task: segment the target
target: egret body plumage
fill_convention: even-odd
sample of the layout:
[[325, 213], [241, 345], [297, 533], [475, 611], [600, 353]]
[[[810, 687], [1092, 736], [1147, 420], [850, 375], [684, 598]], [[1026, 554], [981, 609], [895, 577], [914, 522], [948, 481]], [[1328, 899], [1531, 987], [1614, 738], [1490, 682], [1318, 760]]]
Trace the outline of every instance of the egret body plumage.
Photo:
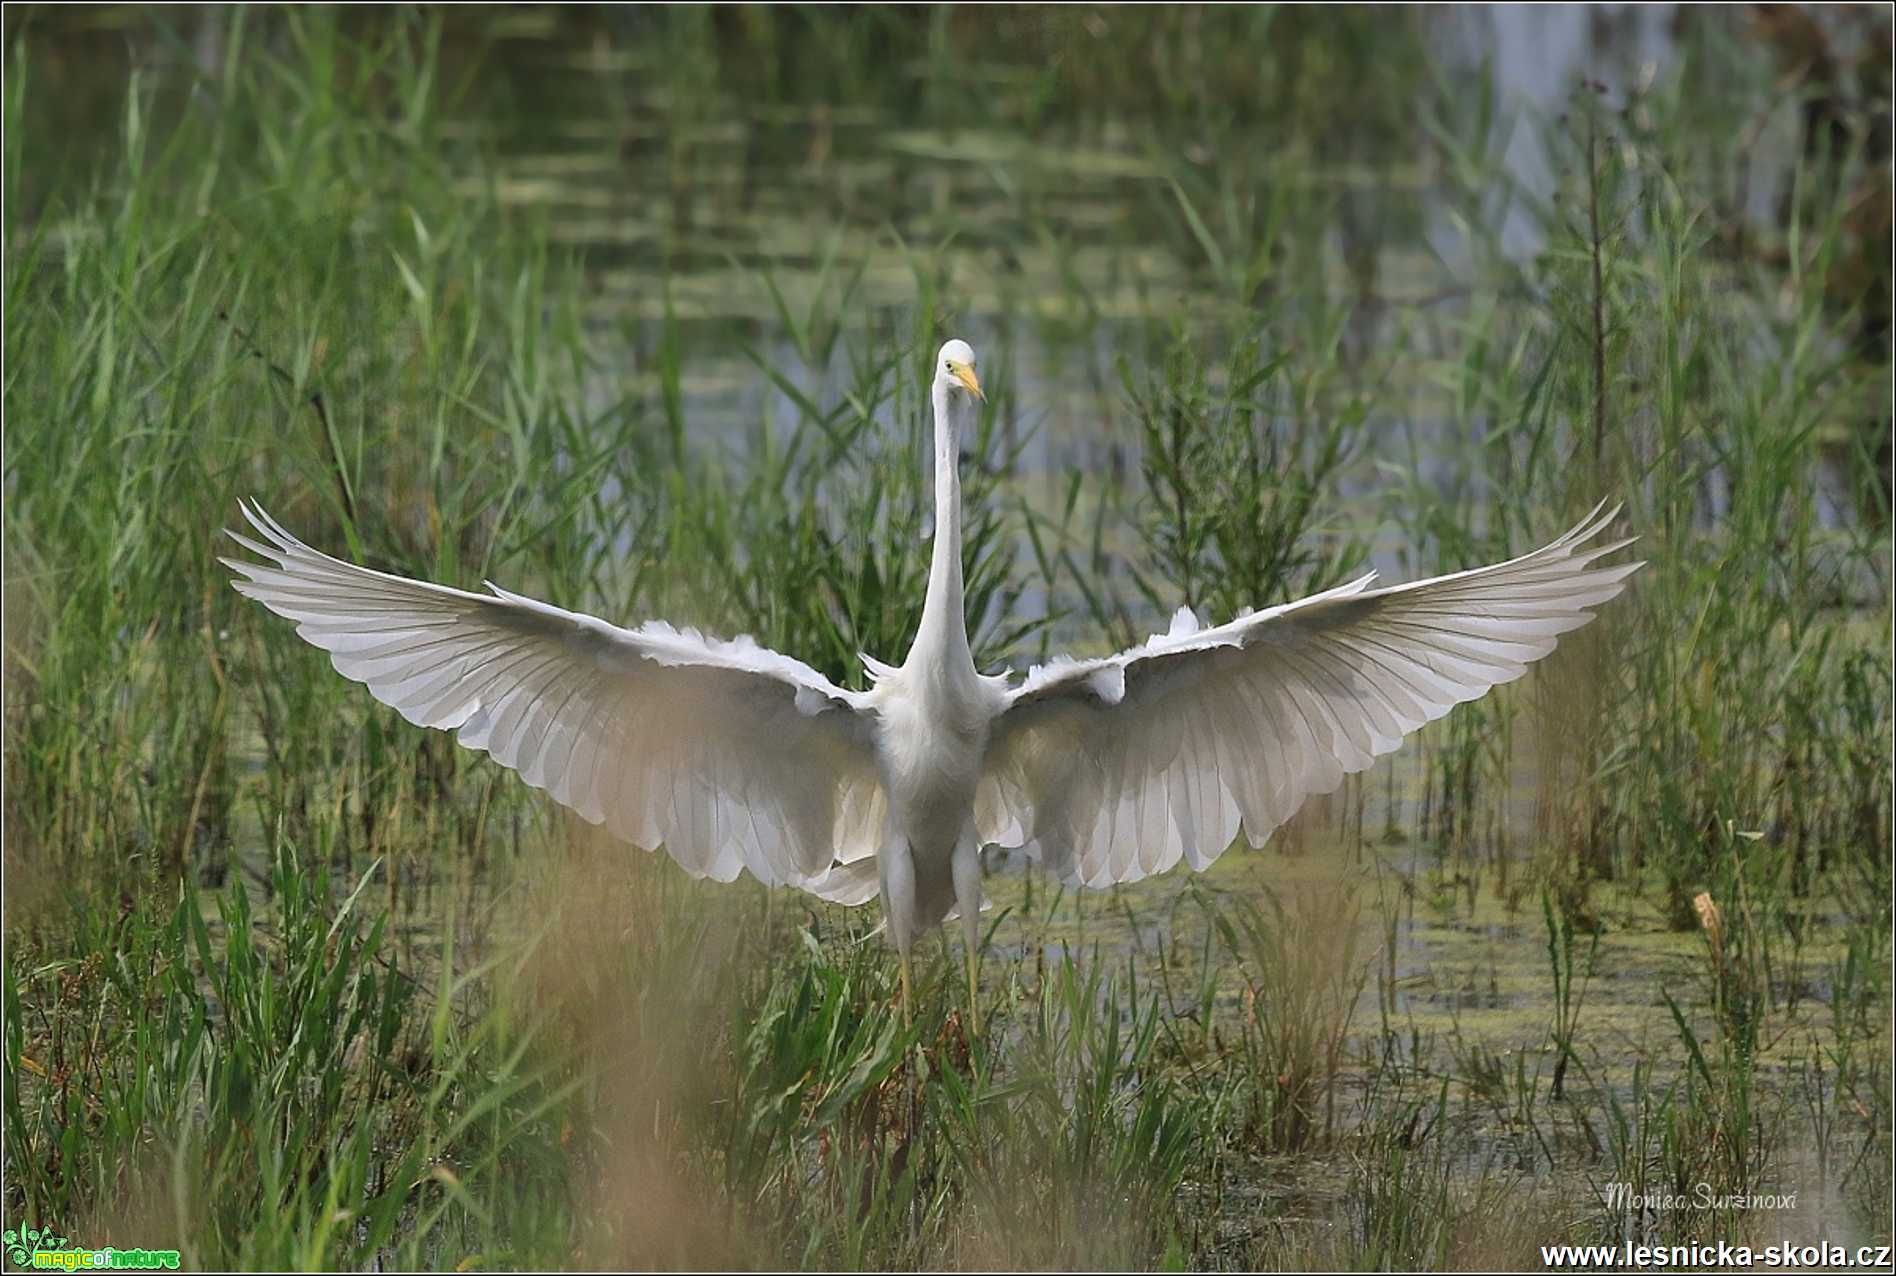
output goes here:
[[1023, 848], [1062, 881], [1091, 888], [1131, 881], [1182, 863], [1203, 869], [1242, 834], [1257, 847], [1312, 794], [1330, 791], [1425, 723], [1521, 674], [1620, 590], [1640, 563], [1596, 564], [1629, 541], [1591, 544], [1617, 513], [1600, 508], [1548, 546], [1506, 562], [1395, 587], [1373, 588], [1374, 575], [1207, 629], [1181, 607], [1167, 633], [1111, 657], [1055, 660], [1017, 679], [976, 669], [964, 622], [959, 454], [984, 398], [970, 347], [951, 339], [933, 363], [935, 537], [919, 632], [900, 667], [863, 656], [869, 690], [842, 689], [810, 666], [741, 637], [727, 642], [653, 620], [631, 630], [489, 586], [483, 595], [357, 567], [308, 547], [255, 506], [242, 511], [260, 539], [230, 532], [256, 559], [228, 559], [238, 590], [288, 619], [346, 675], [415, 724], [446, 729], [617, 837], [649, 850], [662, 846], [687, 872], [728, 882], [743, 872], [853, 906], [879, 895], [908, 993], [908, 958], [917, 934], [958, 914], [967, 947], [972, 1012], [984, 844]]

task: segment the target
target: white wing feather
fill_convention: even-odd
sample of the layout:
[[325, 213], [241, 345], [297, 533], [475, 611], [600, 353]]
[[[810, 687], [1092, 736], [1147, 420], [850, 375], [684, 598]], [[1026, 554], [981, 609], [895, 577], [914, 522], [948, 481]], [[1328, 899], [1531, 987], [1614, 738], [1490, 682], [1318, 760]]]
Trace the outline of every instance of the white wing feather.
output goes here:
[[1552, 544], [1508, 562], [1390, 588], [1370, 589], [1374, 573], [1329, 591], [1205, 630], [1182, 608], [1168, 634], [1106, 659], [1057, 662], [1033, 669], [994, 722], [976, 805], [977, 832], [984, 842], [1026, 847], [1064, 881], [1093, 887], [1132, 881], [1185, 861], [1198, 870], [1220, 856], [1241, 830], [1258, 847], [1311, 795], [1330, 791], [1427, 722], [1513, 678], [1554, 649], [1558, 635], [1589, 622], [1592, 609], [1617, 595], [1640, 562], [1588, 570], [1590, 563], [1632, 542], [1580, 549], [1617, 517], [1599, 508]]
[[454, 730], [460, 744], [483, 751], [591, 822], [649, 851], [660, 845], [691, 874], [729, 882], [746, 869], [767, 884], [790, 883], [839, 902], [863, 903], [861, 862], [872, 866], [887, 807], [875, 766], [866, 696], [836, 687], [813, 668], [742, 637], [726, 642], [652, 621], [633, 631], [498, 589], [489, 597], [343, 563], [302, 543], [259, 509], [242, 510], [263, 541], [228, 532], [241, 546], [275, 565], [224, 558], [242, 577], [233, 587], [295, 623], [300, 636], [329, 653], [334, 667], [417, 725]]

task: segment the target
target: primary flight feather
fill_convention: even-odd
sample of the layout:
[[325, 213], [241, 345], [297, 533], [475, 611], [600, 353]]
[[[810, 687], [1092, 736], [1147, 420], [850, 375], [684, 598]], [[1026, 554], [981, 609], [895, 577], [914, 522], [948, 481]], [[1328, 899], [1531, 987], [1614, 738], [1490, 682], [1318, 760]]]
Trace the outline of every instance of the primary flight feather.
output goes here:
[[863, 693], [839, 688], [806, 664], [741, 637], [728, 642], [654, 621], [630, 630], [506, 591], [477, 594], [354, 566], [307, 546], [256, 507], [242, 508], [257, 537], [229, 534], [263, 561], [228, 559], [238, 590], [288, 619], [346, 675], [415, 724], [448, 729], [615, 836], [649, 850], [661, 846], [688, 872], [728, 882], [743, 872], [853, 906], [880, 894], [890, 935], [902, 957], [904, 992], [914, 936], [958, 913], [968, 948], [971, 999], [981, 891], [978, 851], [985, 843], [1024, 848], [1066, 883], [1097, 887], [1135, 880], [1180, 863], [1203, 869], [1242, 834], [1257, 847], [1312, 794], [1330, 791], [1425, 723], [1523, 673], [1616, 594], [1641, 563], [1597, 564], [1630, 541], [1591, 544], [1618, 513], [1600, 508], [1551, 544], [1507, 562], [1395, 587], [1373, 588], [1374, 576], [1208, 629], [1182, 608], [1166, 634], [1102, 660], [1057, 659], [1019, 682], [975, 670], [964, 622], [958, 456], [983, 398], [971, 348], [957, 339], [942, 346], [934, 370], [936, 532], [920, 630], [901, 667], [862, 657], [874, 685]]

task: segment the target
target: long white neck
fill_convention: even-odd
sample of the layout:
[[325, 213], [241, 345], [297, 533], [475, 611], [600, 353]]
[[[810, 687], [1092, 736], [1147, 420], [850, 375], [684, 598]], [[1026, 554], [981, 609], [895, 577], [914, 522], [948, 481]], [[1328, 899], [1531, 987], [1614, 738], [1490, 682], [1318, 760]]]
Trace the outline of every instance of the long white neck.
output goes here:
[[933, 386], [935, 486], [935, 527], [927, 594], [919, 630], [906, 663], [910, 666], [934, 667], [958, 673], [974, 671], [965, 627], [964, 590], [961, 555], [961, 502], [958, 469], [960, 433], [973, 411], [973, 403], [938, 380]]

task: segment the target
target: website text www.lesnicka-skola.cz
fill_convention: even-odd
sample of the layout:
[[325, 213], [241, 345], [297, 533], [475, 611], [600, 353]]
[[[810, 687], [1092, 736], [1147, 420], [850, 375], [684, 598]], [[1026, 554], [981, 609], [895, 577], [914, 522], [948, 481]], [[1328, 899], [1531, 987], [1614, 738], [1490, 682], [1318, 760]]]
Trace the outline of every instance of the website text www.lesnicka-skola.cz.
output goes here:
[[1893, 1256], [1891, 1246], [1848, 1246], [1828, 1243], [1776, 1244], [1755, 1247], [1722, 1243], [1660, 1246], [1627, 1243], [1614, 1245], [1551, 1245], [1539, 1247], [1542, 1263], [1550, 1269], [1577, 1269], [1669, 1268], [1674, 1269], [1757, 1268], [1777, 1270], [1890, 1270]]

